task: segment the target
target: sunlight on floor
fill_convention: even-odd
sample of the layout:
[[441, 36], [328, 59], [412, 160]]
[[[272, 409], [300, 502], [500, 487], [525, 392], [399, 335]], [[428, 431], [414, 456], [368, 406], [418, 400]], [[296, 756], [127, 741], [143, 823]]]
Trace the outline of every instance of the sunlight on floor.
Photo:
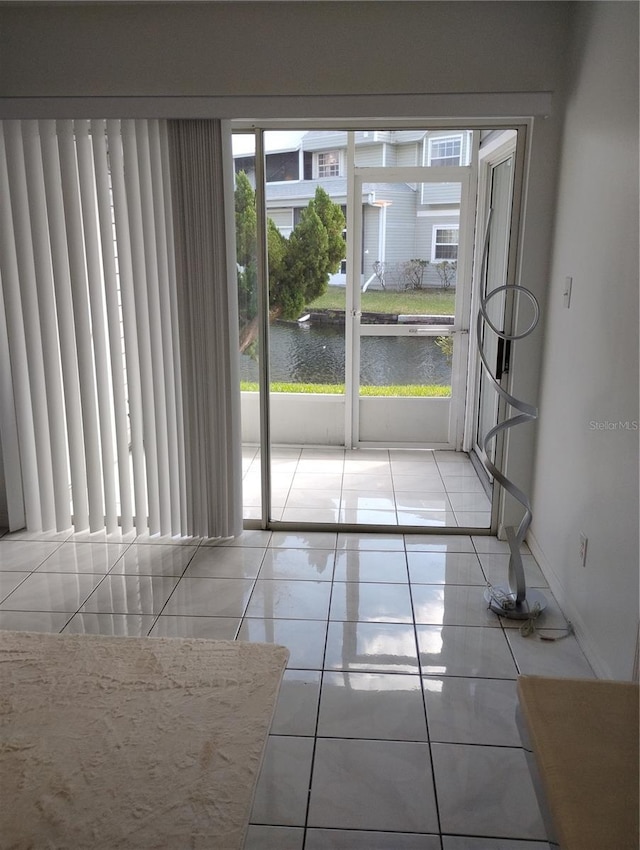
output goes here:
[[[339, 448], [276, 448], [272, 449], [272, 520], [288, 522], [357, 523], [365, 525], [397, 525], [427, 527], [465, 527], [486, 528], [490, 526], [490, 501], [467, 454], [461, 452], [400, 449], [369, 449], [347, 450]], [[259, 447], [244, 445], [243, 450], [243, 514], [245, 519], [258, 519], [261, 515], [261, 475]]]

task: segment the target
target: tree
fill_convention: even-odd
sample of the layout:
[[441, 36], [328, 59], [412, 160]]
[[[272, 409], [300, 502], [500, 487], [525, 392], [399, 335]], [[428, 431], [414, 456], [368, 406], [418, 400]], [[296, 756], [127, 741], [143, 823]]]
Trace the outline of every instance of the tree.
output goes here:
[[327, 231], [328, 239], [328, 248], [327, 253], [328, 265], [327, 274], [336, 273], [345, 254], [345, 243], [343, 235], [346, 223], [341, 207], [333, 202], [325, 190], [318, 186], [312, 204], [316, 212]]
[[255, 198], [255, 192], [245, 172], [241, 170], [236, 176], [235, 201], [236, 243], [237, 263], [244, 268], [256, 259], [256, 243], [257, 221]]
[[[343, 211], [322, 188], [318, 186], [314, 197], [302, 213], [299, 222], [288, 239], [282, 235], [272, 220], [267, 219], [267, 230], [269, 273], [269, 310], [271, 321], [278, 318], [297, 319], [306, 306], [325, 292], [330, 274], [337, 272], [345, 252], [343, 234], [345, 222]], [[258, 334], [256, 286], [257, 269], [256, 258], [256, 222], [255, 193], [246, 175], [242, 171], [236, 177], [236, 238], [240, 324], [240, 352], [249, 351]]]
[[329, 238], [328, 233], [311, 201], [309, 205], [302, 213], [299, 224], [294, 228], [288, 240], [281, 274], [270, 278], [270, 311], [274, 317], [281, 317], [287, 319], [295, 319], [299, 317], [306, 306], [325, 292], [328, 281], [329, 257]]
[[241, 171], [236, 175], [235, 204], [236, 246], [239, 321], [240, 351], [244, 352], [257, 337], [257, 289], [256, 285], [257, 275], [256, 244], [257, 220], [256, 216], [255, 193], [245, 172]]

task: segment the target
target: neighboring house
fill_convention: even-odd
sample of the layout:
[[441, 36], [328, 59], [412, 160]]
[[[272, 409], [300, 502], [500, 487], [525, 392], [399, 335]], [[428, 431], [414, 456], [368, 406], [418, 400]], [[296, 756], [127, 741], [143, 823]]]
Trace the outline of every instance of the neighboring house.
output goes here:
[[[460, 207], [460, 187], [454, 183], [438, 185], [407, 183], [364, 183], [362, 189], [363, 230], [362, 245], [362, 284], [374, 288], [384, 285], [401, 288], [409, 284], [405, 264], [411, 260], [427, 261], [422, 285], [440, 286], [442, 282], [435, 265], [445, 261], [453, 264], [457, 260]], [[283, 235], [289, 236], [319, 185], [346, 211], [347, 195], [346, 157], [347, 133], [343, 131], [309, 131], [290, 148], [270, 150], [268, 133], [266, 137], [266, 195], [267, 213]], [[362, 167], [422, 166], [438, 167], [467, 165], [470, 161], [472, 138], [471, 131], [417, 131], [413, 130], [379, 131], [355, 132], [355, 165]], [[236, 172], [244, 171], [255, 186], [255, 164], [253, 156], [237, 155], [234, 159]], [[346, 260], [330, 283], [344, 286], [346, 279]]]

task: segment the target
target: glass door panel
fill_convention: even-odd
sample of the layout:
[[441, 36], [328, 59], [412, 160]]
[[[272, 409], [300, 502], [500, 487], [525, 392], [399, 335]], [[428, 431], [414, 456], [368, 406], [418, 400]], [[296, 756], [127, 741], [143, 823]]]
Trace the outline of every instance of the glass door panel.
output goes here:
[[334, 462], [332, 450], [343, 451], [345, 410], [346, 206], [347, 182], [342, 155], [310, 153], [299, 148], [299, 132], [286, 139], [281, 132], [265, 132], [265, 191], [269, 280], [269, 394], [271, 462], [271, 517], [274, 521], [336, 523], [340, 520], [340, 487], [328, 476]]
[[236, 248], [239, 328], [239, 369], [241, 388], [241, 415], [243, 470], [243, 519], [260, 520], [262, 513], [262, 478], [260, 445], [259, 374], [258, 352], [260, 347], [257, 270], [255, 134], [234, 133], [232, 137], [235, 171]]
[[[451, 447], [452, 437], [450, 431], [452, 386], [455, 390], [453, 333], [461, 329], [462, 301], [459, 279], [468, 276], [463, 235], [467, 222], [462, 203], [468, 187], [466, 169], [458, 168], [461, 177], [452, 180], [453, 169], [378, 169], [356, 168], [357, 242], [361, 247], [361, 261], [354, 264], [355, 340], [354, 397], [358, 405], [354, 418], [354, 443]], [[433, 172], [448, 172], [439, 178]]]
[[[490, 213], [485, 262], [484, 276], [481, 292], [482, 297], [486, 297], [495, 289], [506, 284], [508, 261], [513, 182], [513, 155], [491, 168], [489, 201]], [[475, 434], [476, 453], [482, 458], [484, 454], [484, 437], [496, 423], [498, 418], [498, 397], [482, 369], [479, 376], [478, 403]], [[481, 336], [483, 349], [494, 372], [500, 368], [499, 339], [484, 323]], [[487, 303], [487, 317], [496, 328], [503, 330], [505, 318], [505, 293], [499, 293]], [[487, 454], [490, 461], [495, 462], [496, 450], [495, 441], [490, 441]]]

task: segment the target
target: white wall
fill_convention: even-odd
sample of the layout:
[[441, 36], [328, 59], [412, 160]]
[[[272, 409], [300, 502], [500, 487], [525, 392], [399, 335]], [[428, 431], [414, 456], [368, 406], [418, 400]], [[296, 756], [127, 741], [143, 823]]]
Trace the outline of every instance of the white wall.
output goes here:
[[567, 27], [568, 4], [559, 2], [324, 2], [196, 3], [36, 4], [1, 8], [0, 96], [197, 96], [383, 94], [553, 91]]
[[[420, 444], [426, 441], [436, 447], [447, 447], [449, 443], [449, 423], [451, 402], [450, 398], [406, 398], [364, 397], [359, 400], [360, 436], [361, 441]], [[270, 400], [270, 436], [273, 445], [345, 446], [345, 395], [273, 393]], [[241, 392], [242, 442], [260, 443], [260, 414], [258, 392]]]
[[[638, 621], [638, 431], [619, 429], [618, 422], [638, 423], [638, 4], [632, 3], [578, 3], [562, 148], [547, 316], [535, 477], [531, 545], [600, 676], [626, 679], [631, 676]], [[570, 310], [563, 307], [563, 287], [567, 275], [574, 277]], [[579, 533], [588, 535], [587, 563], [584, 569], [579, 560]]]

